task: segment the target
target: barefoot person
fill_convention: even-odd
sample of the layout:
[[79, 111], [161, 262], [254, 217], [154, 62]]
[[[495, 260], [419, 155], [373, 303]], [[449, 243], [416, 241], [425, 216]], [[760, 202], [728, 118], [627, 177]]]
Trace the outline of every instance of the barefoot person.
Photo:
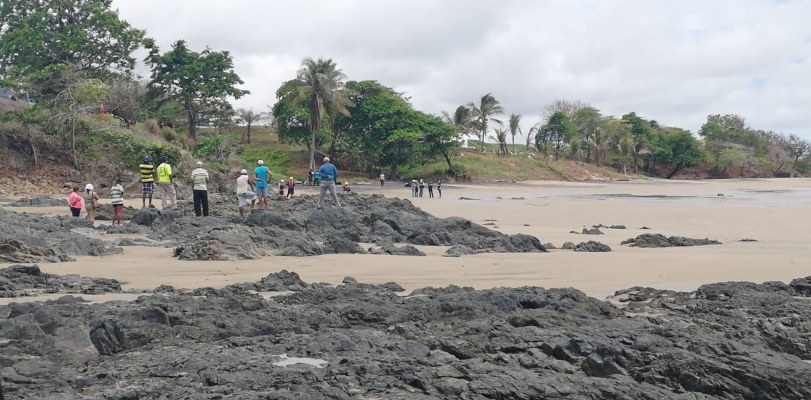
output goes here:
[[82, 198], [79, 192], [79, 187], [74, 185], [68, 199], [70, 211], [73, 217], [79, 217], [81, 212], [82, 204]]
[[158, 188], [160, 189], [161, 199], [161, 205], [162, 209], [167, 209], [167, 201], [169, 204], [169, 208], [174, 209], [176, 208], [176, 201], [177, 196], [173, 181], [173, 172], [168, 157], [163, 157], [162, 162], [157, 168], [156, 175], [157, 173]]
[[192, 171], [191, 177], [193, 182], [193, 195], [194, 211], [196, 216], [209, 216], [209, 210], [207, 190], [207, 185], [209, 182], [209, 175], [207, 171], [202, 168], [203, 162], [198, 160], [196, 169]]
[[149, 156], [145, 156], [142, 163], [139, 165], [140, 177], [140, 181], [143, 187], [142, 192], [142, 208], [147, 208], [146, 199], [149, 198], [149, 208], [154, 208], [152, 202], [152, 198], [154, 190], [155, 174], [155, 166], [151, 163], [151, 159]]
[[293, 197], [295, 188], [295, 182], [293, 177], [289, 177], [289, 179], [287, 183], [287, 198], [289, 199]]
[[98, 196], [94, 190], [94, 186], [92, 184], [88, 183], [85, 188], [85, 192], [83, 196], [85, 204], [85, 209], [87, 213], [86, 218], [87, 222], [90, 227], [93, 227], [94, 223], [95, 215], [95, 211], [98, 206]]
[[263, 159], [257, 161], [258, 166], [254, 169], [254, 177], [256, 181], [256, 193], [258, 200], [260, 206], [264, 205], [264, 209], [269, 209], [269, 182], [272, 177], [272, 174], [266, 165], [265, 167]]
[[318, 204], [318, 209], [322, 208], [325, 194], [327, 190], [329, 190], [336, 206], [341, 208], [341, 205], [339, 201], [335, 190], [335, 186], [338, 175], [337, 168], [331, 163], [329, 157], [324, 157], [322, 166], [318, 169], [317, 175], [320, 175], [321, 182], [320, 191], [320, 196]]
[[116, 225], [121, 226], [121, 221], [124, 204], [124, 190], [121, 184], [122, 180], [120, 178], [116, 178], [111, 189], [111, 203], [113, 208], [112, 225], [114, 226]]
[[240, 218], [245, 220], [245, 207], [250, 200], [251, 204], [251, 210], [253, 210], [255, 206], [256, 198], [254, 191], [254, 186], [253, 182], [250, 178], [246, 169], [242, 169], [236, 183], [236, 188], [239, 207]]

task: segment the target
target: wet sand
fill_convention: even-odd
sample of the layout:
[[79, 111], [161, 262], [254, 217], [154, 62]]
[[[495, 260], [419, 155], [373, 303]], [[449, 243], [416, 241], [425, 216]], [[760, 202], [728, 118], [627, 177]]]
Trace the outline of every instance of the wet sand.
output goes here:
[[[527, 233], [560, 247], [565, 240], [577, 243], [590, 240], [606, 243], [614, 250], [609, 253], [576, 253], [566, 250], [554, 250], [546, 254], [483, 254], [458, 258], [440, 257], [445, 248], [420, 247], [429, 257], [365, 255], [329, 255], [314, 257], [270, 257], [259, 260], [232, 262], [190, 262], [173, 259], [171, 250], [129, 246], [122, 255], [103, 257], [81, 257], [77, 262], [39, 265], [47, 272], [115, 278], [125, 282], [124, 289], [141, 290], [167, 284], [181, 288], [218, 287], [237, 282], [256, 280], [269, 273], [285, 269], [298, 272], [306, 282], [339, 283], [344, 276], [352, 276], [362, 282], [377, 283], [395, 281], [407, 289], [453, 285], [481, 288], [508, 286], [574, 287], [602, 299], [619, 289], [637, 285], [689, 291], [705, 283], [734, 280], [761, 282], [775, 280], [788, 281], [794, 278], [811, 275], [811, 229], [808, 224], [811, 213], [811, 179], [765, 179], [761, 180], [592, 182], [582, 183], [554, 182], [478, 185], [444, 185], [442, 198], [411, 198], [409, 189], [390, 182], [383, 190], [376, 186], [356, 186], [355, 191], [407, 198], [428, 212], [441, 217], [461, 216], [506, 233]], [[621, 246], [619, 242], [642, 233], [654, 233], [721, 240], [722, 245], [683, 248], [643, 249]], [[597, 224], [623, 224], [627, 229], [603, 229], [604, 235], [583, 235], [570, 233]], [[64, 213], [64, 208], [8, 208], [17, 211]], [[128, 205], [140, 205], [140, 200], [129, 200]], [[308, 194], [307, 187], [296, 192]], [[740, 242], [751, 238], [757, 242]]]

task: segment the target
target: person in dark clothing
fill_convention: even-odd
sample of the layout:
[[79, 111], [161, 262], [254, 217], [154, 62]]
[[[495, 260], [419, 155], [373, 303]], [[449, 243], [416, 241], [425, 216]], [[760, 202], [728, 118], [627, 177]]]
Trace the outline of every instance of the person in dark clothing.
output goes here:
[[419, 197], [423, 197], [425, 185], [424, 182], [424, 180], [420, 179], [419, 184]]
[[197, 168], [193, 170], [191, 175], [193, 183], [193, 197], [194, 211], [196, 216], [209, 216], [209, 210], [207, 190], [207, 186], [209, 182], [209, 175], [207, 171], [202, 168], [202, 161], [197, 161]]
[[428, 185], [429, 198], [433, 198], [434, 197], [433, 192], [433, 182], [429, 180]]
[[437, 189], [439, 197], [440, 199], [442, 196], [442, 184], [440, 179], [437, 183]]

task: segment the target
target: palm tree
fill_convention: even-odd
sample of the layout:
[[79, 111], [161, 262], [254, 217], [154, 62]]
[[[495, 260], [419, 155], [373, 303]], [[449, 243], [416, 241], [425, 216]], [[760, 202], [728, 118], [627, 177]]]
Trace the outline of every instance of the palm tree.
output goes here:
[[246, 130], [241, 137], [241, 141], [245, 143], [250, 144], [251, 140], [251, 129], [253, 124], [263, 117], [263, 113], [258, 113], [254, 112], [252, 108], [248, 109], [241, 108], [237, 110], [237, 116], [242, 122], [246, 124]]
[[309, 168], [315, 168], [315, 140], [317, 132], [321, 129], [323, 117], [329, 110], [349, 116], [347, 107], [354, 106], [349, 97], [351, 92], [344, 87], [345, 75], [331, 59], [319, 59], [305, 58], [298, 73], [295, 83], [297, 91], [292, 92], [297, 96], [292, 100], [296, 103], [307, 101], [310, 113], [310, 128], [311, 132]]
[[499, 144], [499, 150], [498, 155], [502, 157], [506, 157], [508, 153], [507, 145], [506, 140], [508, 130], [503, 128], [497, 128], [494, 130], [497, 136], [490, 136], [491, 139], [497, 141]]
[[469, 105], [474, 111], [474, 113], [477, 117], [477, 126], [480, 130], [481, 149], [484, 150], [484, 144], [488, 128], [488, 122], [492, 121], [502, 126], [502, 121], [492, 117], [495, 115], [503, 114], [504, 110], [498, 101], [493, 97], [491, 93], [489, 93], [481, 97], [479, 106], [471, 104]]
[[537, 123], [536, 125], [531, 127], [527, 135], [526, 142], [526, 151], [529, 155], [529, 151], [532, 140], [533, 142], [534, 134], [538, 132], [537, 131], [539, 127]]
[[461, 105], [455, 111], [453, 115], [449, 115], [447, 112], [443, 111], [443, 120], [454, 127], [457, 139], [461, 139], [461, 137], [470, 135], [476, 127], [476, 117], [473, 111], [469, 106]]
[[517, 133], [522, 133], [519, 123], [520, 125], [521, 115], [511, 114], [509, 118], [509, 127], [510, 133], [512, 137], [512, 149], [515, 153], [515, 137]]

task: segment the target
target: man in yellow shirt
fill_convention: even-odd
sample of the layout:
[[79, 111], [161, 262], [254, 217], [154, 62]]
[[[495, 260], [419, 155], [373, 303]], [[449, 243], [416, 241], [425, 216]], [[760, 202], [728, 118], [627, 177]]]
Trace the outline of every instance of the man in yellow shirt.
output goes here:
[[170, 209], [176, 209], [176, 190], [173, 184], [173, 172], [168, 157], [162, 157], [162, 163], [157, 168], [157, 174], [158, 186], [160, 190], [162, 209], [167, 209], [167, 200], [168, 200]]
[[149, 208], [154, 208], [152, 201], [154, 186], [155, 168], [149, 156], [145, 156], [142, 163], [139, 165], [140, 181], [143, 187], [142, 192], [142, 207], [146, 208], [146, 199], [149, 198]]

